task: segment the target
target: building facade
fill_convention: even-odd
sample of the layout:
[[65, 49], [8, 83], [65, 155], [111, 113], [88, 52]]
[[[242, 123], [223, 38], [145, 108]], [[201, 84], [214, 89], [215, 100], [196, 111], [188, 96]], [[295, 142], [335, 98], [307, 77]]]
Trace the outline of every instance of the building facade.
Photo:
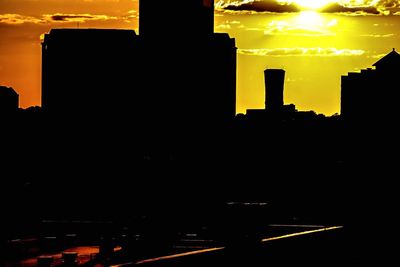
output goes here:
[[360, 121], [382, 121], [386, 118], [390, 119], [398, 113], [396, 105], [397, 99], [395, 96], [400, 88], [399, 84], [397, 80], [398, 74], [398, 70], [400, 67], [400, 56], [394, 49], [374, 64], [375, 69], [371, 68], [365, 69], [358, 73], [351, 72], [341, 77], [341, 115], [345, 120]]
[[53, 29], [46, 35], [42, 44], [42, 109], [53, 113], [82, 114], [88, 114], [102, 111], [113, 112], [132, 104], [130, 96], [137, 84], [136, 78], [139, 65], [138, 60], [138, 38], [133, 30], [80, 29]]

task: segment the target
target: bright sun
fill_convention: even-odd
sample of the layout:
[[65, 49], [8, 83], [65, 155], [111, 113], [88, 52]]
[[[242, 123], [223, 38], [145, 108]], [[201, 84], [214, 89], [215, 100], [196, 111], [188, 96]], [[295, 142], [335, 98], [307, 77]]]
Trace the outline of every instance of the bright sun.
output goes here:
[[[315, 10], [323, 7], [330, 3], [335, 2], [337, 2], [334, 0], [296, 0], [292, 1], [284, 1], [287, 2], [293, 2], [300, 6], [304, 8], [310, 9], [314, 9]], [[282, 0], [281, 2], [283, 2]]]

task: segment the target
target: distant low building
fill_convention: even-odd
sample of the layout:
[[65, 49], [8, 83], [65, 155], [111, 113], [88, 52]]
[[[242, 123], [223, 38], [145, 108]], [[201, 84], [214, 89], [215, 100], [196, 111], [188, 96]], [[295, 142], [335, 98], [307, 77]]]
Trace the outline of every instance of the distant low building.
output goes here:
[[400, 68], [400, 56], [394, 49], [374, 64], [375, 69], [371, 68], [364, 69], [357, 73], [351, 72], [341, 77], [341, 115], [345, 120], [358, 121], [378, 121], [392, 118], [398, 114], [397, 95], [400, 88], [398, 81], [398, 71]]
[[10, 87], [0, 86], [0, 113], [10, 113], [15, 112], [18, 110], [19, 106], [19, 96], [17, 92], [12, 88]]

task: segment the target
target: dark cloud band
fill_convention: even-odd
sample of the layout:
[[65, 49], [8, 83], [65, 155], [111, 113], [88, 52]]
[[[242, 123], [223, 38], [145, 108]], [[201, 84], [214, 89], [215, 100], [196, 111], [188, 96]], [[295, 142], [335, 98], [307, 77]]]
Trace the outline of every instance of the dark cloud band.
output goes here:
[[250, 1], [245, 1], [241, 4], [235, 4], [227, 5], [223, 8], [226, 10], [235, 11], [246, 11], [263, 12], [284, 13], [299, 12], [300, 8], [294, 4], [281, 4], [273, 0], [264, 0], [262, 1], [256, 1], [248, 2]]
[[[360, 14], [371, 14], [375, 15], [382, 14], [394, 14], [399, 11], [400, 7], [400, 0], [381, 0], [372, 5], [371, 6], [371, 1], [364, 4], [366, 5], [344, 4], [339, 4], [338, 2], [334, 2], [323, 7], [318, 12], [331, 13], [337, 13]], [[221, 6], [221, 9], [228, 11], [247, 12], [261, 12], [284, 13], [300, 12], [302, 8], [294, 3], [295, 2], [288, 1], [288, 3], [280, 3], [275, 0], [256, 0], [252, 1], [248, 0], [244, 0], [241, 2], [236, 1], [230, 4], [228, 3]]]

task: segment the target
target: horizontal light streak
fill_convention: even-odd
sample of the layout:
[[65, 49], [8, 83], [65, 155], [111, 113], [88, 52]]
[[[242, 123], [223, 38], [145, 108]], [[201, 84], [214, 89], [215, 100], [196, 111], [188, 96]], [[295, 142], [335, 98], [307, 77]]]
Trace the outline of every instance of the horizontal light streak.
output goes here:
[[266, 242], [283, 239], [288, 238], [305, 235], [314, 233], [327, 231], [336, 230], [344, 227], [342, 226], [332, 226], [334, 227], [330, 227], [318, 229], [306, 231], [289, 234], [284, 235], [282, 236], [266, 238], [261, 240], [262, 242]]
[[[122, 267], [126, 266], [137, 265], [164, 260], [172, 259], [182, 257], [201, 254], [211, 252], [217, 251], [225, 249], [225, 247], [214, 247], [216, 248], [211, 248], [181, 253], [170, 255], [164, 256], [148, 259], [142, 260], [135, 262], [131, 262], [115, 265], [110, 266], [112, 267]], [[329, 231], [335, 230], [343, 228], [343, 226], [334, 226], [330, 227], [326, 227], [318, 229], [305, 231], [274, 237], [266, 238], [261, 240], [261, 242], [267, 242], [299, 236], [311, 234], [320, 232]]]

